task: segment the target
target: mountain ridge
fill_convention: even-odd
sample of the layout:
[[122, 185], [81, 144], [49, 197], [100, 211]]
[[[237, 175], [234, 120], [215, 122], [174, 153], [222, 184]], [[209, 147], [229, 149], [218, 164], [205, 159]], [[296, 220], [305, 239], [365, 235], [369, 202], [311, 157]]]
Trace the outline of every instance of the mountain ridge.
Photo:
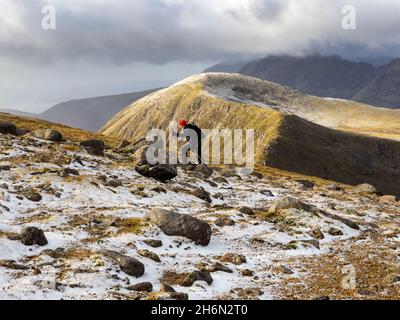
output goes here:
[[[325, 97], [348, 99], [376, 106], [396, 109], [400, 107], [400, 95], [398, 94], [400, 85], [400, 76], [399, 59], [394, 59], [385, 65], [377, 66], [363, 62], [355, 62], [345, 59], [338, 55], [325, 56], [319, 55], [312, 55], [300, 57], [287, 55], [273, 55], [254, 60], [232, 72], [251, 76], [289, 86], [308, 94]], [[225, 68], [220, 69], [219, 64], [207, 69], [216, 72]]]

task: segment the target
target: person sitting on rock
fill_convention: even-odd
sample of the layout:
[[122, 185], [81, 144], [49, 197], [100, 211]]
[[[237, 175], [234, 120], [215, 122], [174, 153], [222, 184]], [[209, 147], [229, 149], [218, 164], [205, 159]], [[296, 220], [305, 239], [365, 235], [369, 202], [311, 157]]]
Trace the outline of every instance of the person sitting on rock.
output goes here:
[[192, 123], [188, 123], [184, 118], [179, 121], [179, 125], [182, 129], [183, 135], [190, 143], [191, 151], [192, 149], [196, 153], [197, 157], [198, 164], [202, 164], [202, 160], [201, 156], [202, 152], [201, 148], [202, 142], [202, 131], [199, 127]]

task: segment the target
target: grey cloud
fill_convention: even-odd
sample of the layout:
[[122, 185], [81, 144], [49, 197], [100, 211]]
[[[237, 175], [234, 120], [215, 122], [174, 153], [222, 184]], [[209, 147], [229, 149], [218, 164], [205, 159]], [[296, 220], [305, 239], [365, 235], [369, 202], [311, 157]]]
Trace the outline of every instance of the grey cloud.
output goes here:
[[[396, 12], [400, 7], [397, 1], [384, 0], [379, 4], [365, 1], [291, 0], [284, 1], [266, 0], [230, 1], [241, 5], [230, 5], [228, 1], [165, 0], [107, 1], [84, 2], [75, 0], [71, 1], [52, 1], [57, 11], [57, 31], [43, 31], [40, 26], [42, 0], [20, 1], [26, 13], [22, 22], [28, 30], [22, 35], [11, 28], [1, 31], [10, 33], [19, 38], [16, 44], [0, 42], [0, 53], [11, 58], [43, 63], [61, 60], [88, 59], [120, 64], [138, 61], [161, 64], [171, 61], [199, 61], [216, 60], [245, 53], [258, 54], [307, 50], [313, 41], [329, 47], [332, 42], [345, 43], [359, 43], [372, 52], [395, 42], [400, 47], [400, 39], [394, 37], [400, 25]], [[358, 10], [359, 29], [352, 33], [341, 29], [341, 7], [348, 2], [353, 2]], [[373, 16], [380, 11], [385, 17]]]
[[[399, 0], [366, 1], [362, 0], [153, 0], [0, 0], [0, 65], [2, 72], [0, 76], [0, 107], [24, 106], [37, 108], [62, 99], [106, 93], [115, 93], [143, 88], [143, 83], [158, 85], [172, 82], [191, 73], [200, 71], [209, 64], [223, 60], [271, 54], [301, 54], [317, 52], [328, 54], [341, 54], [347, 57], [400, 56], [400, 20], [398, 16], [400, 5]], [[57, 30], [47, 32], [41, 28], [41, 9], [44, 4], [54, 5], [57, 12]], [[353, 4], [357, 10], [357, 31], [346, 31], [341, 28], [342, 7], [347, 4]]]

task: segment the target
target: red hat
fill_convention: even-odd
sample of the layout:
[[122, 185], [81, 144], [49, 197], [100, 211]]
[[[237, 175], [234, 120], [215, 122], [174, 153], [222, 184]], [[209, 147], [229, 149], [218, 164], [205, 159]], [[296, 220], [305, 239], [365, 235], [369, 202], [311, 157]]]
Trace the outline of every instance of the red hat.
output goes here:
[[183, 127], [185, 127], [187, 125], [187, 121], [185, 119], [181, 119], [180, 121], [179, 119], [179, 125]]

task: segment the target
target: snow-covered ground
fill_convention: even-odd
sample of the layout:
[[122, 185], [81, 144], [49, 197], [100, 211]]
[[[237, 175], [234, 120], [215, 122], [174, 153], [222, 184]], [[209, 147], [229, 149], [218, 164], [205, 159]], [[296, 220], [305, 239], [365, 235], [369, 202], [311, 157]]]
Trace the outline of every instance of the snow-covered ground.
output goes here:
[[[264, 175], [263, 179], [253, 176], [225, 176], [226, 182], [221, 182], [222, 172], [216, 170], [208, 180], [180, 170], [177, 178], [165, 184], [141, 176], [114, 154], [115, 159], [95, 157], [80, 152], [62, 151], [61, 147], [49, 148], [48, 142], [25, 143], [24, 138], [13, 138], [0, 135], [0, 164], [10, 164], [11, 171], [0, 171], [0, 261], [13, 260], [16, 264], [28, 267], [23, 269], [8, 267], [0, 263], [0, 299], [128, 299], [137, 297], [126, 287], [143, 282], [152, 282], [154, 292], [158, 292], [166, 272], [183, 273], [195, 271], [200, 263], [211, 264], [221, 261], [220, 256], [230, 253], [244, 256], [247, 262], [237, 265], [227, 262], [221, 262], [234, 272], [230, 273], [219, 271], [210, 273], [213, 279], [211, 286], [199, 280], [190, 287], [172, 284], [176, 291], [188, 293], [190, 299], [245, 298], [271, 299], [285, 297], [279, 293], [282, 280], [304, 281], [307, 271], [288, 262], [298, 258], [322, 256], [331, 252], [333, 248], [345, 248], [356, 241], [373, 242], [368, 235], [375, 232], [389, 236], [383, 238], [399, 257], [399, 203], [383, 203], [375, 196], [356, 196], [350, 190], [334, 191], [322, 184], [309, 189], [288, 177]], [[154, 208], [166, 209], [200, 218], [212, 226], [212, 236], [208, 246], [198, 246], [189, 239], [165, 235], [158, 227], [142, 221], [142, 216]], [[269, 214], [268, 210], [273, 202], [287, 196], [296, 198], [321, 210], [350, 219], [359, 224], [361, 230], [354, 230], [341, 222], [316, 213], [295, 209], [287, 209], [278, 214]], [[145, 274], [137, 279], [124, 273], [116, 263], [97, 252], [101, 249], [110, 249], [138, 259], [145, 265]], [[17, 240], [12, 240], [12, 235], [17, 234], [26, 226], [34, 226], [43, 230], [48, 241], [46, 246], [26, 246]], [[64, 158], [80, 157], [83, 163], [72, 162], [68, 164], [41, 162], [38, 157], [48, 153], [51, 160], [61, 153]], [[213, 199], [211, 205], [183, 190], [203, 187]], [[71, 168], [79, 171], [79, 176], [62, 177], [53, 171], [62, 168]], [[21, 194], [28, 189], [37, 191], [42, 197], [41, 201], [33, 202]], [[220, 227], [214, 224], [216, 219], [225, 216], [233, 220], [235, 225]], [[143, 248], [159, 255], [160, 263], [138, 254]], [[120, 181], [123, 185], [116, 187], [108, 186], [99, 176]], [[146, 239], [162, 240], [162, 247], [154, 248], [144, 243]], [[318, 228], [325, 237], [317, 242], [309, 233]], [[238, 209], [243, 206], [254, 208], [255, 215], [242, 214]], [[115, 224], [116, 220], [137, 222], [136, 226]], [[62, 248], [66, 253], [58, 257], [48, 251]], [[331, 227], [341, 231], [342, 235], [330, 235]], [[161, 191], [155, 187], [165, 188], [165, 193]]]

